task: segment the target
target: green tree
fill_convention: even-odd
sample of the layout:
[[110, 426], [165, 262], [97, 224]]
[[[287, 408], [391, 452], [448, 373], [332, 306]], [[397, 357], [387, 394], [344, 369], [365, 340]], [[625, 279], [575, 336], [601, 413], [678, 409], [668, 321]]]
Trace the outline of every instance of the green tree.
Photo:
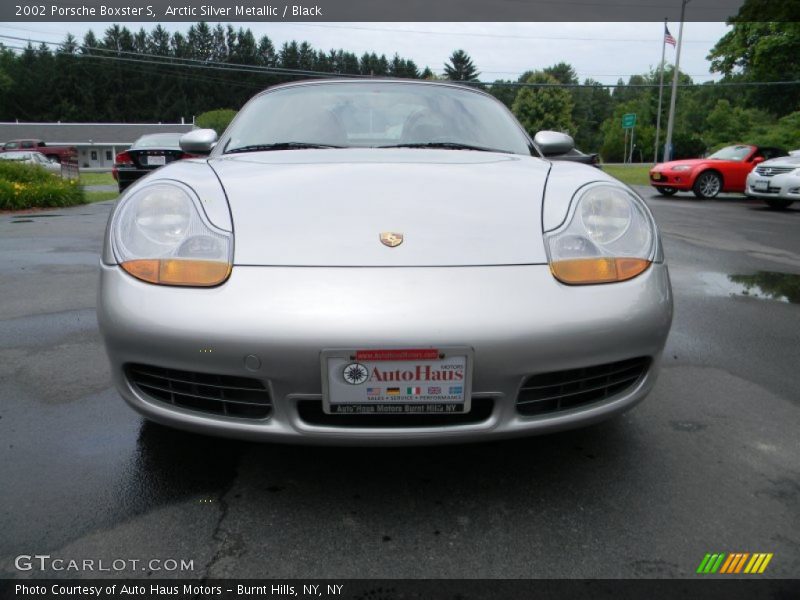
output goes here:
[[489, 93], [505, 104], [507, 108], [512, 109], [513, 104], [519, 89], [519, 88], [513, 85], [506, 85], [513, 82], [502, 80], [496, 80], [488, 89]]
[[212, 30], [206, 22], [201, 22], [196, 25], [191, 25], [187, 33], [187, 39], [191, 50], [192, 58], [202, 60], [212, 60], [214, 49], [214, 39]]
[[[714, 46], [707, 57], [711, 62], [711, 70], [725, 75], [727, 79], [759, 82], [800, 80], [800, 26], [800, 22], [764, 22], [763, 16], [757, 22], [745, 21], [735, 17], [727, 22], [733, 27]], [[785, 114], [800, 107], [800, 84], [775, 87], [766, 85], [747, 88], [745, 98], [748, 105], [762, 107], [778, 115]], [[746, 0], [741, 10], [749, 9], [754, 2]]]
[[449, 62], [444, 64], [444, 71], [447, 78], [452, 81], [477, 81], [480, 74], [468, 54], [463, 50], [460, 49], [453, 52], [449, 59]]
[[569, 63], [561, 62], [549, 67], [545, 68], [544, 73], [553, 76], [559, 83], [566, 84], [578, 84], [578, 77], [573, 67]]
[[575, 137], [576, 146], [580, 149], [591, 152], [598, 151], [604, 140], [600, 130], [601, 125], [611, 114], [613, 109], [611, 95], [608, 89], [592, 79], [587, 79], [583, 82], [586, 87], [572, 89], [571, 93], [574, 103], [572, 118], [576, 128]]
[[0, 108], [0, 119], [6, 120], [11, 118], [7, 112], [7, 108], [10, 104], [8, 97], [9, 93], [13, 93], [14, 86], [14, 82], [9, 74], [9, 66], [13, 66], [15, 62], [15, 56], [13, 52], [0, 44]]
[[745, 140], [753, 124], [754, 118], [757, 118], [756, 111], [739, 107], [732, 107], [729, 101], [721, 98], [707, 116], [703, 138], [707, 145], [712, 148], [732, 143], [741, 142]]
[[553, 76], [538, 70], [528, 77], [526, 83], [533, 84], [538, 84], [542, 87], [524, 87], [519, 90], [512, 105], [512, 111], [526, 130], [532, 135], [541, 130], [554, 130], [572, 134], [576, 131], [572, 116], [573, 103], [570, 93], [566, 89], [557, 87], [558, 82]]
[[236, 115], [237, 111], [230, 109], [218, 109], [210, 111], [204, 112], [197, 117], [195, 123], [198, 127], [203, 128], [214, 129], [218, 135], [221, 135]]

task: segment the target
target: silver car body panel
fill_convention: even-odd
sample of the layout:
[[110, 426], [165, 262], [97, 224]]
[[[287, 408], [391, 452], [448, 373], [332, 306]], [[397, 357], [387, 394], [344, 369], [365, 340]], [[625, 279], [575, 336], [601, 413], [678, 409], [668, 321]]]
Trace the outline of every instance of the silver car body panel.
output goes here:
[[[213, 159], [209, 162], [219, 176], [229, 198], [236, 236], [235, 265], [345, 266], [425, 266], [517, 264], [545, 264], [547, 260], [540, 228], [541, 203], [550, 163], [536, 158], [502, 153], [407, 149], [337, 149], [250, 153]], [[394, 249], [377, 243], [381, 232], [401, 232], [407, 241]]]
[[[655, 264], [636, 279], [616, 284], [572, 287], [558, 283], [545, 265], [480, 267], [352, 268], [234, 267], [230, 280], [218, 288], [199, 290], [153, 286], [134, 279], [115, 266], [102, 266], [98, 316], [118, 389], [130, 405], [152, 420], [194, 431], [257, 440], [329, 443], [405, 443], [465, 441], [548, 432], [587, 424], [621, 412], [642, 399], [652, 386], [673, 313], [667, 266]], [[493, 397], [496, 402], [491, 417], [483, 423], [413, 429], [386, 428], [378, 429], [320, 427], [303, 422], [296, 409], [298, 399], [321, 399], [320, 354], [324, 349], [441, 346], [465, 345], [474, 349], [472, 398]], [[257, 422], [184, 411], [143, 395], [126, 380], [123, 369], [127, 363], [142, 363], [177, 369], [260, 378], [267, 386], [275, 403], [272, 417]], [[655, 359], [647, 375], [632, 388], [600, 404], [538, 417], [519, 416], [514, 400], [525, 376], [605, 363], [639, 356]], [[244, 365], [249, 354], [260, 358], [261, 368], [255, 373]]]

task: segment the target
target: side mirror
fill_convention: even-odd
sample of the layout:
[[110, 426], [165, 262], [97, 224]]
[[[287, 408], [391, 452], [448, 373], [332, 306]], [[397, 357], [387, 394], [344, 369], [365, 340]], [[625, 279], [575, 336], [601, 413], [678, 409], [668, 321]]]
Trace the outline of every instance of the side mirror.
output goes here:
[[758, 157], [754, 157], [751, 162], [752, 162], [754, 166], [763, 162], [764, 162], [765, 158], [761, 156], [756, 156]]
[[212, 129], [197, 129], [184, 134], [179, 141], [179, 145], [184, 152], [192, 154], [207, 154], [211, 152], [218, 138], [216, 131]]
[[534, 138], [534, 143], [545, 156], [564, 154], [575, 148], [573, 137], [563, 133], [554, 131], [539, 131]]

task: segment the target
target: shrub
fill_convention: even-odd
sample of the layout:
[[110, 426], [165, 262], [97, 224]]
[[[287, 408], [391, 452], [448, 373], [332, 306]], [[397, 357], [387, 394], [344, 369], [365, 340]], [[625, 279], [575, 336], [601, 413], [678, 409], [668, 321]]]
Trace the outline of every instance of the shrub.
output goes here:
[[0, 180], [23, 183], [46, 182], [55, 178], [53, 175], [37, 165], [8, 160], [0, 160]]
[[12, 210], [39, 207], [58, 207], [82, 204], [86, 202], [83, 189], [76, 180], [63, 180], [34, 165], [21, 164], [0, 160], [0, 210]]

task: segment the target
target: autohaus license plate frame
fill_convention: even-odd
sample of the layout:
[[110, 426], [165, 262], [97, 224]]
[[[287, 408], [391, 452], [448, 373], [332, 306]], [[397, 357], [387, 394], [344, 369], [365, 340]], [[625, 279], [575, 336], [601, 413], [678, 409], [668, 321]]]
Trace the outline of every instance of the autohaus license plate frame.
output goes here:
[[326, 414], [462, 414], [470, 412], [473, 359], [474, 350], [466, 346], [439, 348], [326, 349], [321, 352], [322, 405]]

